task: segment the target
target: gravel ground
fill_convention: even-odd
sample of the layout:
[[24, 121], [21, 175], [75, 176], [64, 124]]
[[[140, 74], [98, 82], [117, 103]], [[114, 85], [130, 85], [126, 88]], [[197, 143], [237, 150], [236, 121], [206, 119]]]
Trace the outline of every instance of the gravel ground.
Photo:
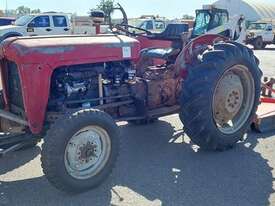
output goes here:
[[[126, 206], [130, 205], [141, 206], [157, 206], [161, 205], [176, 206], [182, 205], [193, 206], [254, 206], [275, 205], [275, 173], [273, 169], [275, 165], [275, 133], [259, 134], [249, 134], [247, 140], [231, 150], [223, 153], [209, 152], [202, 152], [189, 142], [189, 138], [182, 135], [182, 126], [177, 115], [161, 118], [161, 120], [149, 126], [130, 126], [125, 123], [120, 124], [122, 132], [122, 150], [117, 165], [111, 177], [107, 179], [105, 183], [95, 190], [79, 195], [68, 195], [58, 191], [49, 184], [43, 175], [40, 165], [40, 147], [24, 151], [14, 153], [0, 160], [0, 206], [5, 205], [12, 206], [19, 205], [34, 206], [38, 205], [91, 206], [103, 206], [107, 205], [118, 206]], [[267, 50], [254, 52], [261, 61], [261, 67], [266, 75], [275, 76], [275, 49], [269, 47]]]

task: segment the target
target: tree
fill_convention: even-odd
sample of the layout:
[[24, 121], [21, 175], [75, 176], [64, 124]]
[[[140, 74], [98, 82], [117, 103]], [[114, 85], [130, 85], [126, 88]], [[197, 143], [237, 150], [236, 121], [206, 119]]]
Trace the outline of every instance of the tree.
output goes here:
[[32, 14], [36, 14], [41, 13], [41, 10], [39, 9], [35, 9], [31, 11]]
[[99, 4], [98, 4], [96, 9], [101, 10], [105, 13], [106, 17], [105, 21], [106, 20], [107, 22], [109, 17], [110, 19], [109, 15], [111, 14], [114, 7], [114, 0], [100, 0]]
[[31, 12], [31, 9], [27, 7], [23, 6], [19, 6], [16, 10], [16, 12], [18, 16], [22, 16], [28, 14], [32, 13]]
[[13, 9], [12, 10], [8, 10], [5, 12], [5, 16], [11, 16], [15, 17], [17, 13], [17, 11]]
[[193, 20], [195, 18], [193, 16], [186, 14], [184, 16], [183, 14], [183, 19], [188, 19]]

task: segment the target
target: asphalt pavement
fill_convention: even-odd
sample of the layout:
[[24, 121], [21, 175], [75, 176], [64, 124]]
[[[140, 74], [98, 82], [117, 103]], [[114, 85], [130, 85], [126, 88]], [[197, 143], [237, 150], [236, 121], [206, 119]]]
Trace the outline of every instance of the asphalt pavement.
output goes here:
[[[207, 152], [201, 151], [195, 146], [190, 143], [189, 138], [183, 135], [181, 123], [176, 114], [162, 118], [154, 124], [145, 126], [134, 126], [121, 123], [120, 128], [122, 132], [121, 138], [122, 142], [120, 157], [112, 174], [103, 185], [96, 189], [80, 195], [68, 195], [57, 190], [48, 183], [42, 172], [40, 164], [40, 147], [24, 151], [16, 152], [0, 160], [0, 206], [41, 206], [45, 205], [52, 206], [103, 206], [107, 205], [118, 206], [186, 206], [256, 206], [275, 205], [275, 149], [275, 133], [258, 134], [250, 133], [246, 141], [239, 144], [230, 151], [222, 152]], [[261, 62], [261, 67], [266, 75], [275, 75], [275, 47], [254, 52]]]

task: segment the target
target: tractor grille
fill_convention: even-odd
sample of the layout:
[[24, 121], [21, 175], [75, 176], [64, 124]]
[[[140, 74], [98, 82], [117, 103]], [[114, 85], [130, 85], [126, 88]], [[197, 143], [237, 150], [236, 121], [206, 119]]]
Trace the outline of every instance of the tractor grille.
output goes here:
[[23, 100], [21, 86], [18, 70], [17, 66], [14, 62], [10, 61], [8, 61], [7, 64], [8, 69], [7, 67], [8, 80], [7, 85], [9, 101], [10, 104], [23, 109], [24, 108], [23, 104]]

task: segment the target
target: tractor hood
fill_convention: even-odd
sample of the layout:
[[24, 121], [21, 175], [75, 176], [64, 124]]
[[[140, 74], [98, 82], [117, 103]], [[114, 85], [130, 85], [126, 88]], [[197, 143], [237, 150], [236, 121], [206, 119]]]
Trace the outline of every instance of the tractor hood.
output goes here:
[[75, 64], [96, 63], [100, 62], [117, 61], [132, 59], [136, 59], [139, 57], [140, 45], [138, 41], [129, 37], [121, 35], [109, 35], [85, 36], [60, 36], [28, 37], [18, 37], [10, 38], [2, 42], [0, 49], [0, 58], [6, 58], [19, 64], [47, 64], [53, 67]]
[[[139, 57], [140, 43], [136, 40], [127, 36], [113, 35], [99, 35], [94, 37], [82, 36], [61, 36], [35, 37], [31, 38], [25, 37], [16, 37], [7, 39], [0, 44], [0, 53], [1, 63], [0, 68], [2, 74], [7, 74], [9, 70], [19, 74], [20, 83], [15, 89], [22, 88], [22, 93], [24, 108], [26, 112], [27, 121], [32, 132], [36, 134], [42, 130], [45, 117], [50, 89], [51, 77], [54, 70], [64, 66], [107, 62], [112, 61], [134, 60]], [[1, 75], [2, 82], [6, 82], [7, 76]], [[4, 84], [4, 94], [8, 94], [6, 84]]]

